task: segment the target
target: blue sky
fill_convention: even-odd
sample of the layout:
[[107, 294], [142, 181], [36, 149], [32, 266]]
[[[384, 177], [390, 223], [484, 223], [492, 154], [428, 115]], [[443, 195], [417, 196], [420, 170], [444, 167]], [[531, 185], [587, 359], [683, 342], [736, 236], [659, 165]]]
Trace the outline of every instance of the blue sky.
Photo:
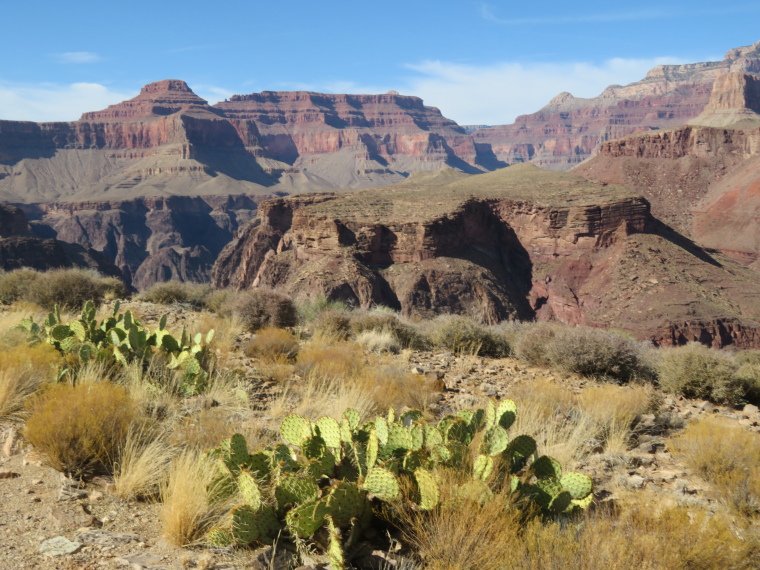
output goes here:
[[2, 9], [3, 32], [0, 37], [0, 119], [33, 120], [74, 120], [81, 114], [136, 95], [143, 84], [166, 78], [185, 79], [198, 94], [214, 102], [235, 93], [303, 89], [318, 91], [366, 93], [393, 90], [418, 96], [461, 124], [505, 124], [517, 115], [538, 110], [559, 92], [569, 91], [578, 96], [595, 96], [608, 84], [624, 84], [642, 78], [648, 69], [659, 63], [680, 63], [720, 59], [728, 49], [760, 41], [760, 3], [668, 0], [631, 2], [589, 1], [579, 4], [549, 1], [521, 2], [458, 0], [387, 0], [379, 2], [333, 0], [329, 2], [234, 0], [212, 4], [134, 0], [127, 2], [5, 0]]

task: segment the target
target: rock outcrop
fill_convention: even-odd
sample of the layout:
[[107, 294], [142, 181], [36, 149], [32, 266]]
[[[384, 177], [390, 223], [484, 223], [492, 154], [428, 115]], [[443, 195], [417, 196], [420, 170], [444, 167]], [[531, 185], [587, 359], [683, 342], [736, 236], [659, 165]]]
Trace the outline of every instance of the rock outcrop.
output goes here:
[[561, 93], [539, 112], [518, 117], [514, 124], [487, 128], [475, 131], [473, 136], [478, 147], [482, 145], [489, 149], [498, 160], [505, 164], [511, 164], [529, 161], [544, 168], [556, 170], [567, 170], [591, 156], [605, 142], [635, 133], [683, 125], [698, 116], [709, 102], [713, 83], [718, 76], [730, 72], [759, 75], [760, 71], [760, 41], [754, 45], [730, 50], [722, 61], [680, 65], [662, 65], [651, 70], [643, 80], [625, 86], [611, 85], [598, 97], [587, 99], [574, 97], [569, 93]]
[[714, 345], [759, 346], [760, 290], [754, 272], [721, 255], [705, 251], [652, 217], [648, 202], [620, 186], [593, 184], [575, 175], [545, 172], [527, 165], [472, 177], [447, 173], [413, 179], [380, 192], [368, 190], [345, 194], [319, 194], [278, 199], [262, 203], [257, 219], [240, 229], [212, 269], [214, 285], [238, 287], [276, 287], [302, 298], [321, 294], [365, 307], [378, 303], [401, 310], [405, 315], [426, 317], [439, 312], [468, 313], [490, 323], [507, 318], [533, 318], [624, 329], [660, 344], [676, 344], [695, 339]]
[[478, 152], [471, 136], [433, 107], [425, 106], [421, 99], [392, 93], [381, 95], [335, 95], [306, 92], [267, 92], [237, 96], [211, 107], [181, 80], [166, 80], [146, 85], [138, 96], [100, 111], [85, 113], [79, 121], [51, 123], [0, 121], [0, 198], [19, 203], [95, 200], [121, 200], [144, 196], [177, 195], [267, 194], [320, 189], [358, 188], [394, 183], [417, 171], [432, 171], [447, 166], [475, 173], [490, 168], [490, 155]]
[[39, 235], [56, 238], [96, 250], [113, 261], [122, 271], [127, 282], [139, 289], [144, 289], [157, 282], [172, 280], [207, 282], [216, 256], [231, 239], [237, 228], [255, 215], [257, 204], [250, 196], [227, 196], [144, 198], [122, 201], [102, 201], [24, 205], [32, 221], [33, 230]]
[[760, 255], [760, 125], [760, 80], [753, 76], [737, 73], [729, 73], [717, 78], [709, 105], [701, 115], [683, 127], [628, 137], [601, 145], [598, 155], [572, 171], [593, 180], [626, 185], [645, 196], [652, 204], [653, 213], [706, 247], [717, 249], [746, 264], [754, 264]]
[[105, 275], [121, 277], [120, 270], [99, 253], [91, 249], [53, 239], [40, 238], [31, 234], [27, 219], [22, 210], [12, 205], [0, 203], [0, 269], [8, 271], [24, 267], [40, 270], [74, 267], [93, 269]]

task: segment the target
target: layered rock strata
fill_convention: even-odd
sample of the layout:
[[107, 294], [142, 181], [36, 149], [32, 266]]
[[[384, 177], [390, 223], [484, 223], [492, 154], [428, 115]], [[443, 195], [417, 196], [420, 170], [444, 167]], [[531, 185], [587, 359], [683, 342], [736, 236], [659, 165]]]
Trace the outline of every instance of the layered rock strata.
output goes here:
[[122, 201], [101, 201], [28, 205], [22, 206], [29, 213], [35, 233], [92, 248], [112, 260], [122, 271], [127, 282], [141, 290], [155, 283], [170, 280], [207, 282], [217, 255], [230, 240], [237, 228], [255, 215], [257, 204], [250, 196], [227, 196], [144, 198]]
[[346, 194], [321, 194], [278, 199], [263, 203], [256, 219], [239, 230], [212, 269], [215, 286], [250, 287], [277, 287], [301, 298], [322, 295], [366, 307], [376, 304], [391, 306], [410, 316], [427, 317], [443, 312], [466, 313], [491, 323], [508, 318], [558, 320], [567, 323], [620, 328], [664, 346], [697, 339], [715, 346], [755, 346], [760, 325], [760, 288], [752, 271], [721, 255], [707, 252], [653, 218], [647, 201], [619, 186], [592, 184], [575, 175], [544, 172], [526, 165], [472, 177], [443, 173], [447, 180], [419, 177], [380, 193], [368, 191]]
[[751, 75], [732, 73], [718, 77], [711, 99], [704, 112], [687, 126], [629, 137], [602, 144], [597, 156], [572, 171], [587, 178], [608, 183], [625, 184], [643, 195], [651, 202], [654, 214], [663, 219], [704, 246], [720, 250], [745, 264], [754, 264], [760, 254], [760, 116], [760, 80]]
[[597, 97], [587, 99], [575, 97], [569, 93], [560, 94], [538, 112], [518, 117], [514, 124], [476, 130], [473, 135], [477, 146], [484, 145], [501, 163], [510, 164], [528, 161], [547, 169], [567, 170], [594, 154], [605, 142], [632, 134], [682, 125], [699, 116], [710, 100], [713, 84], [716, 78], [728, 72], [760, 75], [760, 41], [750, 46], [730, 50], [722, 61], [680, 65], [660, 65], [651, 70], [643, 80], [624, 86], [612, 85]]
[[92, 249], [54, 239], [45, 239], [31, 234], [27, 219], [23, 211], [19, 208], [8, 204], [0, 203], [0, 269], [8, 271], [25, 267], [42, 271], [50, 269], [76, 267], [94, 269], [102, 274], [122, 278], [119, 269], [102, 255]]

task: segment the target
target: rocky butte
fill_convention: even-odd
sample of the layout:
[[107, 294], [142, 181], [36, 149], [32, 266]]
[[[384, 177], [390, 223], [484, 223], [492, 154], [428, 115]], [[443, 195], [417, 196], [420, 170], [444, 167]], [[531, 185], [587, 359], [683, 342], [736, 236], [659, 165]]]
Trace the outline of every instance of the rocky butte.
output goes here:
[[733, 344], [744, 347], [760, 346], [760, 286], [755, 272], [719, 253], [704, 250], [652, 217], [649, 202], [624, 187], [591, 182], [577, 175], [542, 171], [529, 164], [475, 176], [449, 171], [411, 176], [407, 182], [382, 190], [295, 196], [263, 202], [257, 218], [241, 228], [220, 256], [213, 269], [213, 284], [220, 287], [275, 287], [303, 299], [321, 294], [365, 307], [382, 303], [408, 315], [425, 317], [442, 312], [467, 313], [491, 323], [508, 318], [558, 320], [567, 323], [620, 328], [662, 346], [697, 340], [718, 347]]
[[623, 184], [646, 197], [652, 204], [653, 213], [702, 245], [722, 252], [757, 269], [760, 252], [760, 101], [760, 78], [743, 73], [732, 72], [719, 76], [704, 112], [684, 126], [631, 136], [602, 144], [597, 156], [572, 171], [590, 179], [613, 184]]

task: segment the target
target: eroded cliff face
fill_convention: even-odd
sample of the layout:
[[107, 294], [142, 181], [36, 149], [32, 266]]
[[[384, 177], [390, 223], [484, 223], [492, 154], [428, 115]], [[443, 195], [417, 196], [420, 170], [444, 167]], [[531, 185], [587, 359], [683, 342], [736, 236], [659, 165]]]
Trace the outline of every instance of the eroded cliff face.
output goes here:
[[717, 78], [709, 106], [687, 126], [668, 130], [632, 136], [602, 144], [597, 156], [572, 171], [593, 180], [627, 185], [644, 195], [652, 204], [653, 213], [706, 247], [717, 249], [748, 265], [754, 263], [760, 253], [760, 227], [757, 223], [760, 203], [760, 79], [745, 74], [729, 73]]
[[38, 204], [23, 207], [29, 212], [34, 230], [37, 234], [92, 248], [112, 260], [122, 271], [127, 282], [140, 290], [158, 282], [171, 280], [207, 282], [216, 256], [230, 240], [237, 228], [255, 215], [257, 203], [248, 196], [196, 197], [175, 196], [166, 198], [139, 198], [127, 201]]
[[105, 275], [122, 278], [120, 270], [104, 257], [92, 249], [54, 239], [45, 239], [31, 234], [29, 224], [23, 211], [16, 206], [0, 203], [0, 269], [8, 271], [25, 267], [43, 271], [50, 269], [76, 267], [93, 269]]
[[[439, 186], [388, 188], [390, 195], [379, 201], [368, 191], [348, 195], [324, 194], [279, 199], [262, 203], [258, 218], [239, 230], [230, 244], [223, 250], [213, 270], [214, 285], [240, 288], [275, 287], [302, 298], [322, 295], [366, 307], [379, 303], [401, 310], [405, 315], [427, 317], [441, 312], [466, 313], [491, 323], [508, 318], [558, 320], [567, 323], [621, 328], [662, 345], [700, 339], [712, 345], [756, 345], [760, 304], [753, 295], [760, 293], [753, 272], [720, 255], [708, 253], [653, 218], [647, 201], [615, 186], [592, 185], [573, 175], [542, 172], [524, 165]], [[530, 179], [539, 190], [531, 194], [523, 189]], [[713, 292], [713, 283], [721, 283], [718, 294]]]
[[96, 112], [85, 113], [78, 122], [43, 123], [0, 121], [0, 198], [23, 203], [104, 199], [114, 201], [144, 196], [171, 195], [271, 194], [275, 192], [366, 187], [394, 183], [417, 171], [434, 171], [446, 166], [477, 173], [490, 167], [486, 156], [482, 161], [471, 136], [433, 107], [425, 106], [421, 99], [391, 93], [383, 95], [334, 95], [305, 92], [268, 92], [237, 96], [211, 107], [181, 80], [166, 80], [146, 85], [137, 97]]
[[499, 161], [510, 164], [529, 161], [544, 168], [556, 170], [568, 170], [592, 155], [605, 142], [635, 133], [683, 125], [701, 114], [710, 99], [713, 83], [720, 76], [728, 72], [748, 74], [760, 74], [760, 42], [750, 46], [730, 50], [722, 61], [680, 65], [659, 66], [650, 71], [643, 80], [624, 86], [610, 86], [598, 97], [587, 99], [574, 97], [569, 93], [561, 93], [539, 112], [518, 117], [514, 124], [477, 130], [472, 134], [477, 145], [487, 145]]

